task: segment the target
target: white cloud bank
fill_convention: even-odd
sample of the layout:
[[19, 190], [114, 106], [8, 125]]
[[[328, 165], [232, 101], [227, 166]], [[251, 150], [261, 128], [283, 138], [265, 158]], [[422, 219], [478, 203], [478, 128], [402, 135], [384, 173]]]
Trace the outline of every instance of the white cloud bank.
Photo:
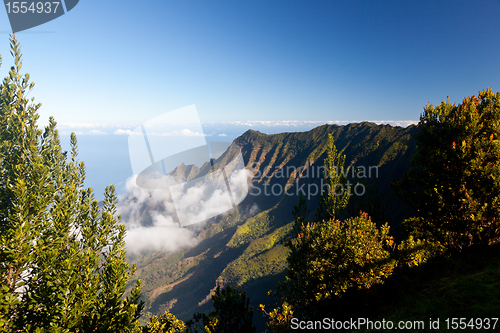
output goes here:
[[131, 125], [110, 123], [85, 123], [71, 122], [67, 122], [65, 123], [59, 123], [58, 122], [57, 127], [61, 129], [65, 129], [70, 128], [68, 129], [84, 128], [88, 129], [89, 128], [107, 128], [105, 129], [112, 128], [122, 127], [125, 128], [134, 128], [139, 126], [135, 124]]
[[154, 187], [159, 184], [175, 184], [156, 189], [138, 187], [137, 182], [137, 175], [127, 179], [125, 195], [120, 196], [118, 203], [118, 213], [122, 215], [123, 221], [127, 228], [126, 244], [127, 252], [133, 254], [144, 252], [171, 252], [183, 248], [195, 246], [198, 242], [195, 231], [180, 227], [196, 223], [198, 228], [202, 228], [206, 220], [218, 215], [224, 214], [233, 209], [233, 203], [237, 205], [245, 198], [248, 192], [248, 181], [251, 174], [242, 164], [239, 159], [235, 159], [226, 166], [227, 179], [231, 192], [228, 191], [225, 180], [221, 177], [222, 171], [216, 171], [203, 178], [197, 178], [191, 181], [183, 183], [178, 179], [168, 176], [153, 177], [141, 180], [140, 184], [145, 187]]
[[[148, 137], [150, 136], [154, 136], [177, 137], [198, 137], [211, 136], [206, 134], [192, 131], [188, 129], [183, 129], [181, 130], [169, 132], [149, 132], [147, 133]], [[119, 129], [115, 131], [114, 130], [113, 134], [118, 135], [142, 135], [142, 133], [141, 133], [127, 129]]]
[[[213, 126], [218, 126], [216, 125], [225, 126], [233, 126], [264, 127], [291, 127], [314, 126], [320, 126], [325, 124], [329, 124], [346, 125], [352, 123], [359, 123], [364, 121], [335, 121], [331, 120], [327, 121], [309, 121], [287, 120], [283, 120], [281, 121], [238, 121], [216, 122], [207, 122], [201, 123]], [[399, 126], [406, 127], [419, 122], [416, 120], [365, 120], [371, 122], [378, 124], [388, 124], [394, 126]]]
[[180, 227], [179, 223], [175, 221], [176, 217], [175, 208], [169, 191], [165, 189], [148, 189], [142, 188], [136, 185], [136, 175], [128, 179], [126, 183], [126, 191], [124, 195], [120, 196], [118, 204], [118, 213], [123, 216], [123, 221], [127, 228], [127, 234], [125, 239], [127, 252], [130, 254], [135, 254], [143, 252], [171, 252], [186, 247], [192, 247], [198, 243], [195, 233], [193, 231]]
[[[353, 123], [359, 123], [365, 121], [372, 122], [378, 124], [389, 124], [395, 126], [407, 126], [418, 123], [418, 120], [355, 120], [347, 121], [329, 120], [315, 121], [291, 120], [269, 121], [261, 120], [263, 121], [232, 121], [210, 122], [201, 122], [204, 124], [212, 126], [219, 125], [225, 126], [229, 125], [242, 126], [268, 126], [272, 127], [283, 126], [297, 127], [301, 126], [310, 125], [336, 124], [343, 125]], [[65, 123], [58, 123], [57, 126], [60, 129], [77, 129], [86, 128], [84, 129], [92, 128], [111, 129], [116, 128], [118, 129], [115, 134], [124, 134], [120, 131], [124, 131], [136, 128], [139, 124], [129, 124], [107, 123], [86, 123], [69, 122]], [[178, 124], [179, 127], [186, 124]], [[41, 124], [45, 126], [48, 124]]]
[[118, 135], [132, 135], [136, 133], [131, 130], [127, 129], [119, 129], [115, 131], [114, 130], [113, 134]]
[[[108, 133], [98, 130], [91, 130], [89, 131], [74, 131], [75, 135], [79, 135], [77, 136], [84, 135], [108, 135]], [[61, 131], [60, 134], [63, 135], [70, 135], [71, 133], [72, 132], [65, 131]]]

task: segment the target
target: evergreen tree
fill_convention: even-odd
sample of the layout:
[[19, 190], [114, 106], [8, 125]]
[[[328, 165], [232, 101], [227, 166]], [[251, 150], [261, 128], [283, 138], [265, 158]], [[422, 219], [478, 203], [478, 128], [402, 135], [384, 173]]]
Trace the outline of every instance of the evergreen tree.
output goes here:
[[[345, 170], [345, 155], [338, 152], [333, 142], [333, 137], [329, 134], [325, 170], [325, 180], [329, 185], [329, 189], [323, 193], [316, 216], [316, 222], [311, 223], [305, 222], [308, 211], [305, 199], [299, 197], [299, 203], [293, 210], [295, 220], [292, 231], [284, 240], [285, 245], [290, 251], [287, 258], [288, 268], [286, 280], [278, 284], [275, 292], [270, 292], [282, 305], [269, 313], [261, 306], [262, 311], [270, 317], [268, 326], [276, 332], [286, 330], [286, 326], [294, 313], [302, 319], [314, 319], [324, 304], [339, 299], [347, 290], [367, 289], [376, 284], [381, 284], [391, 274], [395, 264], [389, 251], [394, 245], [393, 239], [389, 234], [389, 225], [381, 222], [379, 228], [366, 213], [360, 212], [358, 216], [340, 220], [339, 216], [347, 212], [351, 191], [347, 176], [349, 168]], [[371, 186], [371, 200], [356, 202], [357, 207], [378, 208], [375, 188]], [[371, 210], [378, 213], [376, 209]]]
[[27, 74], [21, 75], [22, 62], [19, 44], [14, 35], [11, 40], [11, 50], [15, 63], [0, 87], [0, 331], [8, 332], [138, 332], [138, 319], [143, 305], [139, 302], [140, 280], [135, 286], [128, 297], [124, 297], [126, 285], [135, 270], [125, 262], [124, 238], [126, 230], [116, 215], [114, 186], [106, 187], [104, 204], [101, 210], [90, 189], [84, 189], [85, 168], [83, 163], [77, 161], [77, 143], [75, 135], [71, 134], [71, 153], [62, 151], [55, 121], [51, 118], [43, 131], [37, 125], [39, 104], [34, 104], [34, 99], [26, 97], [34, 86]]
[[324, 161], [324, 179], [327, 185], [327, 190], [322, 193], [316, 215], [316, 221], [320, 222], [332, 219], [339, 218], [346, 209], [351, 195], [351, 187], [348, 181], [347, 176], [349, 171], [352, 166], [345, 167], [345, 162], [346, 156], [342, 152], [338, 152], [333, 140], [333, 136], [329, 133], [328, 137], [327, 148], [327, 156]]

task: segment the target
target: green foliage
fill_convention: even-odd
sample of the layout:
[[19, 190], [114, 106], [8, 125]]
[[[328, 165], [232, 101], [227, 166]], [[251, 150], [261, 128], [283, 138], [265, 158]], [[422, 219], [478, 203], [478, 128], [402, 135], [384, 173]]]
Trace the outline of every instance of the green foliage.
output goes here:
[[142, 333], [181, 333], [185, 332], [186, 327], [183, 321], [177, 319], [174, 315], [167, 311], [159, 317], [155, 315], [151, 316], [148, 322], [142, 329]]
[[[292, 212], [295, 218], [291, 232], [283, 241], [290, 250], [288, 258], [288, 275], [285, 281], [278, 284], [275, 292], [271, 292], [277, 301], [278, 306], [268, 313], [261, 304], [261, 309], [269, 318], [267, 325], [274, 332], [289, 332], [289, 323], [295, 313], [302, 319], [313, 319], [321, 312], [323, 307], [331, 305], [338, 306], [350, 303], [340, 301], [347, 291], [366, 290], [377, 284], [382, 284], [387, 277], [391, 275], [396, 263], [389, 250], [394, 248], [394, 241], [389, 235], [389, 227], [385, 220], [386, 206], [379, 195], [378, 187], [371, 182], [367, 185], [368, 191], [363, 197], [352, 200], [351, 183], [348, 178], [350, 167], [345, 166], [345, 155], [338, 152], [334, 144], [332, 135], [328, 135], [324, 176], [329, 188], [323, 193], [316, 216], [316, 223], [307, 223], [308, 210], [306, 201], [302, 196]], [[367, 210], [376, 216], [377, 221], [372, 221], [365, 212], [354, 218], [349, 218], [341, 223], [340, 218], [354, 211]]]
[[[288, 274], [285, 281], [278, 285], [276, 292], [292, 305], [301, 318], [311, 317], [322, 302], [341, 297], [348, 289], [367, 289], [376, 284], [380, 284], [392, 273], [395, 263], [388, 250], [394, 243], [389, 234], [389, 225], [380, 223], [380, 228], [362, 211], [358, 217], [346, 219], [343, 223], [338, 217], [347, 210], [351, 194], [351, 188], [347, 178], [349, 168], [345, 169], [345, 155], [338, 153], [333, 142], [333, 136], [329, 134], [325, 164], [325, 180], [330, 187], [322, 195], [316, 216], [318, 223], [305, 223], [308, 211], [305, 199], [301, 196], [293, 211], [295, 218], [292, 231], [284, 241], [290, 252], [288, 259]], [[377, 188], [370, 184], [371, 198], [355, 202], [356, 207], [368, 207], [378, 214], [379, 219], [383, 218], [382, 204], [377, 197]], [[282, 322], [286, 317], [276, 308], [269, 315], [271, 320], [268, 324], [276, 330], [286, 329]], [[285, 310], [283, 301], [281, 307]]]
[[415, 207], [421, 220], [409, 223], [409, 231], [422, 238], [432, 238], [451, 249], [458, 250], [474, 244], [490, 244], [498, 241], [500, 234], [500, 93], [494, 93], [490, 90], [483, 90], [476, 96], [465, 98], [461, 104], [457, 106], [447, 101], [436, 107], [428, 105], [421, 116], [418, 128], [417, 139], [418, 150], [412, 160], [412, 167], [401, 182], [395, 184], [396, 190], [410, 203]]
[[269, 229], [269, 225], [272, 219], [269, 215], [269, 211], [267, 210], [257, 214], [256, 216], [252, 217], [245, 221], [245, 223], [237, 227], [237, 230], [229, 242], [228, 241], [228, 246], [232, 247], [236, 247], [249, 242], [262, 236], [266, 234]]
[[283, 236], [289, 232], [291, 226], [287, 225], [276, 230], [272, 233], [268, 235], [251, 242], [242, 254], [235, 260], [228, 264], [221, 275], [225, 283], [228, 283], [241, 286], [243, 284], [261, 277], [281, 273], [286, 267], [286, 258], [288, 254], [288, 249], [279, 243]]
[[[279, 196], [249, 196], [250, 202], [247, 208], [255, 203], [262, 212], [254, 217], [228, 218], [229, 222], [217, 219], [199, 234], [200, 243], [192, 249], [184, 249], [174, 253], [153, 254], [148, 257], [133, 259], [139, 261], [137, 278], [141, 278], [143, 297], [150, 312], [160, 315], [164, 312], [166, 304], [177, 300], [171, 310], [183, 319], [191, 318], [193, 312], [199, 311], [198, 302], [206, 297], [213, 285], [207, 282], [220, 278], [223, 284], [244, 285], [254, 307], [266, 302], [264, 291], [271, 289], [275, 282], [283, 275], [289, 250], [274, 240], [276, 236], [282, 236], [293, 227], [291, 209], [297, 202], [297, 197], [287, 194], [296, 193], [295, 182], [300, 170], [304, 171], [299, 185], [309, 182], [319, 184], [321, 176], [320, 169], [327, 152], [328, 134], [332, 134], [336, 147], [344, 147], [341, 152], [346, 155], [346, 161], [354, 161], [357, 166], [380, 166], [379, 177], [373, 176], [374, 186], [387, 194], [387, 200], [393, 204], [387, 214], [392, 234], [397, 228], [392, 227], [391, 222], [399, 223], [401, 215], [406, 214], [407, 210], [389, 190], [389, 180], [401, 177], [409, 167], [409, 159], [415, 148], [414, 140], [415, 126], [404, 128], [365, 122], [343, 126], [324, 125], [307, 132], [287, 133], [268, 135], [250, 130], [235, 140], [235, 153], [241, 151], [247, 164], [261, 171], [269, 171], [259, 184], [268, 183], [269, 187], [275, 184], [292, 185], [290, 193]], [[378, 226], [385, 222], [384, 218], [378, 218], [369, 205], [361, 205], [351, 213], [358, 215], [359, 210], [367, 212]], [[304, 215], [304, 224], [313, 217], [317, 207], [315, 199], [306, 203], [312, 213]], [[305, 176], [304, 166], [312, 162], [314, 167], [314, 176]], [[388, 158], [385, 153], [392, 146], [400, 149]], [[225, 155], [224, 159], [231, 160], [235, 155]], [[260, 315], [253, 320], [258, 326]], [[284, 170], [281, 176], [277, 169]], [[278, 305], [271, 307], [281, 307], [281, 300]], [[401, 145], [393, 145], [400, 140]], [[367, 186], [367, 199], [370, 191]]]
[[406, 266], [411, 267], [417, 266], [427, 262], [431, 258], [443, 253], [446, 248], [438, 242], [435, 242], [424, 239], [415, 239], [411, 234], [407, 239], [401, 242], [397, 247], [399, 251], [399, 263]]
[[261, 304], [260, 306], [261, 310], [270, 320], [265, 325], [273, 332], [278, 333], [282, 333], [289, 332], [290, 330], [291, 319], [293, 318], [293, 307], [285, 301], [281, 304], [281, 308], [275, 308], [269, 313], [265, 310], [265, 306]]
[[140, 280], [135, 286], [129, 296], [124, 298], [125, 288], [134, 271], [125, 261], [124, 239], [125, 229], [116, 215], [116, 199], [113, 186], [106, 188], [104, 206], [100, 210], [91, 190], [82, 188], [85, 177], [85, 165], [77, 161], [77, 144], [75, 135], [71, 134], [71, 152], [69, 158], [61, 148], [55, 121], [51, 118], [44, 132], [36, 126], [40, 104], [33, 104], [34, 99], [28, 100], [26, 96], [35, 85], [29, 81], [29, 74], [21, 75], [21, 54], [17, 39], [11, 37], [11, 52], [15, 59], [15, 64], [0, 86], [0, 262], [0, 325], [2, 332], [138, 332], [138, 319], [143, 305], [139, 302]]
[[316, 216], [316, 221], [327, 221], [331, 219], [339, 218], [340, 214], [346, 209], [351, 195], [351, 187], [347, 181], [347, 175], [352, 165], [346, 168], [345, 163], [346, 156], [339, 152], [337, 152], [337, 149], [334, 143], [333, 137], [330, 133], [328, 136], [327, 149], [327, 156], [324, 161], [324, 176], [328, 189], [322, 193], [322, 194]]
[[296, 240], [289, 245], [291, 251], [288, 259], [289, 267], [287, 279], [277, 290], [298, 309], [311, 307], [316, 303], [336, 296], [340, 297], [347, 290], [353, 288], [364, 289], [383, 282], [391, 273], [395, 264], [387, 248], [393, 246], [393, 239], [388, 235], [390, 227], [386, 224], [378, 228], [365, 213], [360, 216], [348, 219], [343, 222], [336, 220], [331, 220], [327, 222], [310, 224], [304, 227]]
[[[249, 298], [246, 297], [246, 292], [241, 290], [237, 287], [227, 286], [221, 289], [218, 285], [212, 298], [214, 310], [207, 315], [202, 313], [198, 313], [194, 315], [194, 320], [186, 322], [191, 332], [198, 332], [198, 328], [207, 333], [231, 333], [235, 332], [246, 333], [254, 333], [256, 329], [252, 321], [253, 317], [253, 308], [249, 306]], [[196, 321], [196, 326], [194, 326]]]

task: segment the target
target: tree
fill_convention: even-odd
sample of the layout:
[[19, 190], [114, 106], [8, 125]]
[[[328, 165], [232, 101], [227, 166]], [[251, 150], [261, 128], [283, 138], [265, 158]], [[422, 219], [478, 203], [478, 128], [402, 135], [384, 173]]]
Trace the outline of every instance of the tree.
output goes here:
[[221, 289], [218, 285], [212, 298], [214, 310], [207, 315], [202, 313], [198, 313], [194, 315], [194, 320], [186, 322], [190, 332], [198, 332], [198, 327], [193, 327], [195, 323], [205, 332], [210, 333], [230, 333], [234, 332], [245, 333], [254, 333], [256, 329], [253, 323], [253, 308], [249, 306], [249, 299], [246, 295], [245, 291], [233, 286], [227, 286]]
[[[295, 219], [292, 230], [284, 240], [285, 245], [290, 251], [287, 259], [288, 269], [286, 280], [278, 284], [275, 292], [270, 292], [281, 305], [281, 308], [276, 308], [268, 314], [271, 320], [268, 324], [275, 332], [284, 329], [293, 311], [298, 317], [312, 319], [324, 302], [339, 298], [349, 289], [369, 289], [372, 285], [381, 283], [392, 273], [395, 263], [388, 250], [394, 245], [393, 239], [389, 234], [389, 225], [381, 223], [379, 229], [367, 214], [362, 212], [357, 216], [341, 221], [338, 216], [346, 213], [351, 195], [351, 188], [346, 176], [350, 167], [345, 170], [345, 156], [338, 152], [330, 135], [328, 139], [327, 156], [325, 160], [325, 180], [330, 187], [323, 193], [314, 223], [306, 222], [306, 217], [308, 212], [305, 199], [299, 197], [299, 204], [295, 206], [293, 212]], [[380, 208], [379, 202], [373, 198], [365, 202], [359, 200], [355, 206], [361, 206]], [[376, 188], [372, 187], [371, 196], [376, 196]], [[383, 216], [380, 212], [379, 217]]]
[[345, 163], [346, 156], [341, 153], [343, 152], [338, 152], [333, 140], [333, 136], [329, 133], [328, 137], [327, 148], [327, 156], [324, 161], [324, 179], [327, 185], [327, 190], [322, 193], [316, 215], [316, 221], [320, 222], [332, 219], [339, 218], [342, 213], [347, 207], [351, 194], [351, 186], [347, 179], [347, 175], [352, 165], [346, 168]]
[[135, 332], [139, 330], [138, 319], [143, 305], [139, 302], [140, 284], [139, 280], [128, 297], [124, 297], [126, 285], [135, 270], [126, 263], [124, 245], [125, 228], [120, 222], [120, 216], [116, 216], [116, 199], [113, 186], [107, 186], [102, 210], [94, 198], [91, 189], [84, 189], [85, 165], [77, 160], [77, 143], [75, 134], [71, 134], [71, 153], [62, 151], [55, 121], [51, 117], [43, 132], [37, 125], [39, 104], [34, 104], [34, 99], [28, 100], [27, 95], [35, 85], [29, 81], [29, 74], [20, 75], [22, 63], [19, 43], [13, 35], [10, 40], [15, 63], [0, 86], [0, 281], [0, 328], [4, 332]]
[[444, 101], [437, 107], [429, 104], [421, 115], [416, 138], [417, 142], [417, 150], [412, 160], [412, 166], [401, 181], [395, 183], [395, 189], [418, 211], [418, 216], [405, 222], [408, 231], [418, 239], [428, 239], [454, 250], [460, 250], [474, 244], [490, 244], [498, 241], [500, 233], [500, 94], [488, 89], [479, 92], [479, 95], [466, 98], [458, 106]]
[[286, 280], [277, 289], [294, 308], [300, 318], [310, 317], [317, 303], [336, 297], [341, 297], [348, 289], [368, 289], [373, 285], [383, 283], [384, 279], [392, 273], [395, 263], [388, 250], [393, 244], [393, 239], [389, 235], [389, 227], [386, 223], [379, 228], [363, 213], [356, 217], [350, 218], [344, 221], [334, 220], [306, 225], [295, 241], [291, 242], [288, 260], [288, 272]]

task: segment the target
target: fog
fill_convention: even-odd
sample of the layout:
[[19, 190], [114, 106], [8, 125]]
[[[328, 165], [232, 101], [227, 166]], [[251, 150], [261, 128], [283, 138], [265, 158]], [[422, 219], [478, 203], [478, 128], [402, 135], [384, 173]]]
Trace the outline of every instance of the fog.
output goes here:
[[157, 252], [162, 251], [171, 252], [186, 247], [191, 247], [197, 244], [196, 234], [192, 231], [181, 227], [177, 220], [176, 212], [174, 204], [168, 189], [148, 189], [137, 186], [136, 184], [137, 174], [127, 179], [125, 193], [119, 197], [118, 204], [118, 213], [122, 215], [122, 222], [127, 226], [127, 234], [125, 239], [127, 252], [130, 254], [137, 254], [143, 252]]
[[[122, 214], [122, 221], [127, 228], [127, 234], [125, 239], [127, 252], [131, 255], [147, 252], [172, 252], [183, 248], [195, 246], [198, 242], [197, 231], [205, 227], [208, 220], [213, 217], [230, 211], [245, 198], [248, 192], [248, 180], [251, 175], [250, 171], [235, 165], [233, 160], [228, 170], [234, 170], [227, 175], [217, 171], [211, 173], [206, 177], [202, 177], [185, 182], [181, 182], [171, 176], [157, 175], [141, 179], [141, 187], [137, 185], [137, 174], [131, 177], [126, 181], [125, 193], [118, 198], [118, 214]], [[254, 206], [251, 210], [253, 214], [259, 210]], [[154, 188], [156, 184], [163, 184], [162, 188]], [[188, 225], [193, 225], [188, 229], [184, 227]], [[164, 186], [164, 184], [171, 184], [171, 186]]]

